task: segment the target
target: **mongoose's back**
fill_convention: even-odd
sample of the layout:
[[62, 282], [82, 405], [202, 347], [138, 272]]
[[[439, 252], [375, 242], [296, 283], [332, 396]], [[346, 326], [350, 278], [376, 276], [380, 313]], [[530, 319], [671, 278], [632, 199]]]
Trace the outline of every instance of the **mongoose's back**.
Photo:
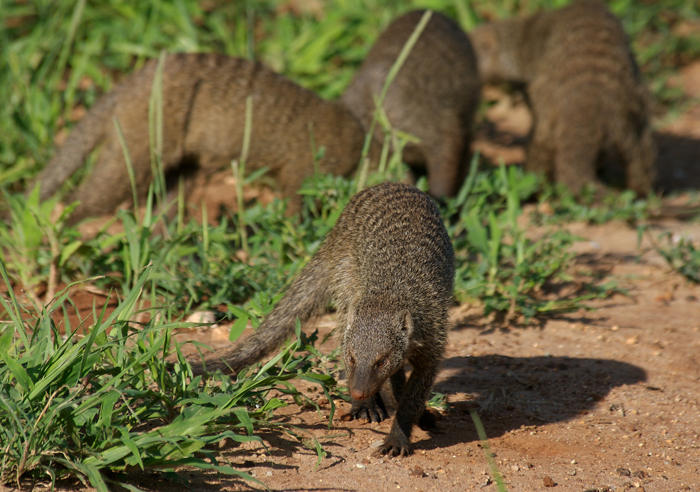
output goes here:
[[320, 253], [343, 259], [334, 263], [332, 291], [345, 307], [368, 299], [381, 300], [397, 310], [418, 308], [414, 316], [444, 316], [452, 298], [454, 271], [454, 260], [451, 243], [444, 226], [439, 211], [431, 199], [414, 187], [393, 183], [387, 183], [364, 190], [354, 197], [344, 210]]
[[[275, 180], [285, 195], [293, 198], [303, 179], [315, 172], [311, 132], [317, 149], [324, 147], [325, 153], [319, 164], [321, 171], [341, 175], [349, 175], [358, 165], [365, 132], [355, 117], [341, 104], [326, 101], [259, 63], [215, 54], [173, 54], [166, 58], [162, 80], [163, 108], [163, 163], [166, 173], [175, 172], [184, 164], [206, 172], [227, 168], [233, 159], [240, 158], [243, 142], [247, 96], [252, 96], [252, 130], [248, 169], [267, 167], [269, 176]], [[104, 143], [94, 170], [82, 187], [68, 199], [82, 202], [71, 217], [74, 222], [88, 216], [113, 212], [119, 204], [131, 197], [131, 186], [113, 119], [119, 120], [132, 161], [139, 191], [144, 194], [152, 179], [148, 121], [149, 102], [157, 62], [152, 59], [139, 71], [129, 76], [104, 97], [75, 128], [39, 177], [44, 197], [54, 193], [61, 183], [81, 165], [88, 152], [100, 142]]]
[[[480, 88], [475, 55], [468, 37], [455, 22], [435, 11], [389, 89], [384, 105], [390, 123], [399, 130], [412, 134], [420, 139], [420, 143], [407, 145], [403, 157], [410, 166], [427, 168], [430, 194], [436, 197], [455, 195], [466, 175], [474, 116], [480, 97]], [[423, 15], [424, 11], [413, 11], [396, 19], [377, 40], [357, 74], [341, 98], [368, 130], [375, 108], [375, 97], [380, 93], [387, 75], [403, 47]]]
[[525, 84], [533, 113], [535, 124], [526, 164], [529, 169], [547, 174], [551, 178], [563, 182], [578, 192], [583, 184], [596, 182], [597, 164], [619, 160], [626, 168], [626, 185], [641, 194], [651, 191], [654, 177], [655, 148], [649, 122], [649, 100], [620, 21], [600, 1], [582, 0], [558, 10], [537, 13], [527, 17], [496, 22], [478, 28], [471, 34], [478, 57], [480, 73], [485, 82], [509, 81]]

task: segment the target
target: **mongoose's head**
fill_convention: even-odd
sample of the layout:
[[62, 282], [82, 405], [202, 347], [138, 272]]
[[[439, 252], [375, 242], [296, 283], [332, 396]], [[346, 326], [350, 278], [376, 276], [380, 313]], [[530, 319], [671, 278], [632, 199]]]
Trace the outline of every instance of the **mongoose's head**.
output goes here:
[[514, 41], [508, 38], [514, 37], [510, 24], [510, 20], [493, 23], [484, 24], [474, 29], [469, 34], [477, 59], [479, 73], [482, 83], [521, 82], [522, 75], [519, 65], [515, 46], [511, 46]]
[[351, 396], [356, 400], [364, 400], [373, 396], [390, 376], [403, 367], [405, 357], [409, 348], [410, 339], [413, 331], [413, 320], [409, 311], [389, 308], [365, 303], [348, 311], [347, 326], [344, 332], [343, 340], [345, 364]]

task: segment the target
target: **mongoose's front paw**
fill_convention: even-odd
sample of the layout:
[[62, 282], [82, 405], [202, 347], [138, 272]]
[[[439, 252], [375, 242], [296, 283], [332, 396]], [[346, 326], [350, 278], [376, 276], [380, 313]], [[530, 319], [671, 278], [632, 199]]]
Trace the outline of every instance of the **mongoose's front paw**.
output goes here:
[[389, 418], [389, 416], [380, 395], [378, 393], [369, 399], [360, 401], [354, 400], [350, 412], [351, 419], [364, 419], [369, 422], [380, 422]]
[[392, 432], [381, 446], [377, 450], [375, 454], [383, 456], [395, 457], [397, 456], [402, 457], [409, 456], [412, 452], [409, 440], [402, 434], [400, 435], [396, 435]]

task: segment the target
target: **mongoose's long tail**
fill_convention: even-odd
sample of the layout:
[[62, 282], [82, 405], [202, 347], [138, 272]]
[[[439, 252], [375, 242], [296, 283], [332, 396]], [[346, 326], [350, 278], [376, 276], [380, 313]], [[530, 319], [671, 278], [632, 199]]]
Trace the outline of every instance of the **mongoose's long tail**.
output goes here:
[[302, 271], [297, 279], [293, 282], [288, 291], [272, 312], [252, 335], [234, 348], [231, 352], [222, 357], [235, 372], [239, 372], [243, 368], [260, 360], [266, 355], [278, 347], [294, 332], [297, 318], [303, 323], [326, 306], [330, 299], [330, 282], [331, 274], [326, 255], [319, 252]]
[[67, 179], [74, 174], [83, 163], [86, 157], [107, 134], [117, 99], [117, 91], [113, 90], [100, 98], [97, 102], [71, 131], [64, 145], [60, 147], [55, 155], [38, 176], [30, 189], [34, 188], [38, 182], [41, 186], [40, 199], [45, 199], [54, 194]]

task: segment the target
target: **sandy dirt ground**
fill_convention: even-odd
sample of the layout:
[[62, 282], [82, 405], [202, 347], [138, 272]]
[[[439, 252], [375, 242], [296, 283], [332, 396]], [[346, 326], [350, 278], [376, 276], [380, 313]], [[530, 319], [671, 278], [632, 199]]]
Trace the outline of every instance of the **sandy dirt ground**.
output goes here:
[[[700, 288], [668, 270], [662, 258], [644, 242], [638, 251], [635, 230], [620, 222], [599, 226], [574, 224], [569, 229], [586, 239], [576, 245], [577, 258], [573, 271], [598, 271], [618, 281], [628, 292], [591, 303], [595, 310], [572, 313], [531, 326], [497, 326], [483, 319], [480, 307], [464, 305], [453, 308], [446, 357], [435, 389], [448, 395], [449, 406], [435, 432], [414, 431], [415, 455], [401, 459], [376, 458], [372, 452], [390, 430], [391, 420], [375, 425], [335, 418], [331, 430], [327, 429], [329, 411], [323, 395], [317, 397], [323, 411], [301, 410], [293, 404], [282, 412], [281, 420], [313, 433], [330, 453], [316, 470], [316, 454], [293, 438], [280, 433], [263, 434], [271, 452], [256, 444], [229, 448], [224, 453], [236, 467], [249, 472], [275, 490], [369, 490], [462, 491], [495, 490], [485, 455], [470, 415], [470, 407], [478, 410], [489, 439], [490, 449], [510, 491], [532, 491], [552, 487], [568, 491], [644, 490], [649, 491], [700, 490]], [[248, 484], [196, 472], [186, 472], [188, 482], [196, 490], [236, 490], [249, 488]], [[217, 349], [226, 349], [227, 326], [196, 334]], [[700, 226], [671, 221], [658, 224], [655, 230], [700, 235]], [[330, 314], [315, 323], [322, 335], [334, 325]], [[145, 476], [138, 486], [161, 490]], [[339, 403], [340, 414], [347, 413], [350, 405]]]
[[[509, 491], [561, 490], [566, 491], [700, 491], [700, 287], [671, 271], [646, 238], [639, 249], [636, 230], [623, 222], [602, 225], [570, 224], [565, 226], [584, 240], [575, 244], [576, 258], [571, 272], [600, 272], [628, 291], [589, 304], [596, 309], [571, 313], [528, 326], [501, 326], [482, 318], [479, 306], [461, 305], [452, 309], [447, 353], [435, 389], [447, 395], [449, 407], [433, 433], [414, 429], [415, 454], [403, 459], [377, 458], [372, 453], [390, 430], [391, 420], [376, 425], [336, 418], [328, 430], [329, 407], [324, 397], [302, 386], [322, 407], [320, 412], [291, 405], [279, 411], [279, 420], [299, 427], [320, 439], [329, 455], [316, 468], [317, 454], [284, 432], [262, 432], [269, 451], [256, 443], [239, 446], [226, 442], [220, 450], [233, 467], [251, 474], [275, 491], [496, 491], [483, 446], [469, 412], [477, 409], [489, 439], [490, 450]], [[700, 104], [658, 132], [660, 185], [665, 190], [700, 187]], [[523, 107], [508, 101], [494, 105], [489, 115], [492, 125], [482, 131], [475, 147], [511, 162], [521, 161], [529, 117]], [[132, 484], [146, 490], [245, 490], [261, 488], [238, 479], [194, 470], [179, 470], [180, 481], [173, 481], [155, 473], [135, 473], [128, 476]], [[181, 339], [196, 338], [219, 350], [229, 347], [226, 326], [180, 334]], [[652, 238], [665, 231], [700, 238], [700, 225], [674, 220], [653, 222]], [[681, 81], [689, 94], [700, 97], [700, 62], [682, 71]], [[334, 325], [330, 314], [315, 323], [322, 333]], [[203, 195], [216, 201], [218, 182]], [[348, 412], [349, 405], [339, 402], [338, 416]], [[60, 484], [60, 488], [70, 489], [79, 484]], [[220, 191], [230, 197], [230, 187]]]
[[[570, 224], [566, 227], [584, 240], [576, 244], [574, 272], [600, 272], [628, 291], [590, 304], [595, 310], [582, 310], [526, 327], [492, 325], [481, 316], [481, 307], [464, 305], [453, 308], [447, 354], [435, 390], [446, 394], [450, 405], [434, 433], [414, 429], [415, 454], [403, 459], [376, 458], [372, 453], [389, 431], [392, 420], [375, 425], [335, 418], [331, 429], [327, 429], [329, 410], [322, 394], [317, 397], [323, 411], [304, 410], [292, 405], [280, 413], [281, 419], [313, 433], [323, 442], [328, 455], [316, 469], [317, 454], [283, 433], [264, 434], [270, 453], [257, 444], [228, 448], [224, 454], [237, 468], [247, 471], [275, 490], [359, 491], [364, 490], [465, 491], [496, 490], [485, 454], [469, 411], [477, 408], [489, 439], [490, 450], [509, 491], [532, 491], [552, 488], [565, 491], [700, 491], [700, 288], [671, 271], [646, 238], [638, 248], [636, 230], [623, 222], [603, 225]], [[700, 187], [700, 104], [659, 130], [659, 187], [665, 191]], [[530, 117], [522, 103], [505, 99], [495, 104], [487, 115], [491, 123], [482, 130], [474, 147], [510, 163], [522, 161]], [[251, 484], [197, 472], [184, 472], [188, 485], [197, 490], [235, 490], [249, 488]], [[666, 231], [700, 238], [700, 225], [672, 220], [653, 222], [651, 237]], [[690, 96], [700, 97], [700, 62], [683, 69], [680, 81]], [[207, 339], [216, 348], [226, 349], [227, 326], [196, 334]], [[322, 333], [333, 326], [333, 316], [327, 316], [315, 324]], [[167, 484], [154, 484], [145, 476], [137, 485], [159, 490]], [[340, 402], [338, 415], [347, 413], [350, 405]]]

